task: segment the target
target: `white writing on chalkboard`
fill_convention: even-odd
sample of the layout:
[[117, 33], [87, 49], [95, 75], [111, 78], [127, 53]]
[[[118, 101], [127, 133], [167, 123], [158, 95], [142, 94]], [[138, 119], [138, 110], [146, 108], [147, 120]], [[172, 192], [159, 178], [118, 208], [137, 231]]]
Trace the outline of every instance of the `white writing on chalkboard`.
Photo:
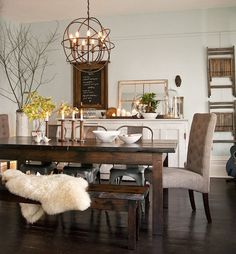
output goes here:
[[81, 75], [81, 100], [83, 104], [100, 104], [101, 102], [101, 71], [93, 73], [89, 73], [83, 72]]

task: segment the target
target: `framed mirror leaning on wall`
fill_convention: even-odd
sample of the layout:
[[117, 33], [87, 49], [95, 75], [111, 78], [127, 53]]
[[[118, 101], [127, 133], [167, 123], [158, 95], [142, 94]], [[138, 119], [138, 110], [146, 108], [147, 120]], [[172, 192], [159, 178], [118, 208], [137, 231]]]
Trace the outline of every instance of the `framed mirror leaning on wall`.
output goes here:
[[135, 102], [136, 101], [145, 93], [155, 93], [156, 95], [156, 99], [161, 101], [160, 102], [158, 106], [157, 111], [160, 115], [166, 115], [166, 100], [168, 96], [168, 80], [166, 79], [158, 79], [154, 80], [130, 80], [118, 81], [118, 108], [121, 110], [125, 110], [126, 112], [130, 112], [132, 115], [132, 110], [134, 110], [134, 106]]

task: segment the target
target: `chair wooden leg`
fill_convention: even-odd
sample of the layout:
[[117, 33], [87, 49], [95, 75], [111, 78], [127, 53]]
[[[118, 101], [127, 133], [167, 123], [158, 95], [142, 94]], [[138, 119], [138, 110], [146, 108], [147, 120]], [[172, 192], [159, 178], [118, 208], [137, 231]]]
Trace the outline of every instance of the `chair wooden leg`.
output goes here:
[[203, 193], [202, 196], [203, 196], [203, 200], [205, 212], [207, 219], [208, 223], [211, 223], [212, 221], [210, 211], [209, 204], [208, 193]]
[[168, 188], [164, 188], [163, 191], [163, 208], [168, 209], [168, 199], [169, 201], [168, 193], [168, 191], [169, 193]]
[[195, 201], [194, 197], [194, 193], [193, 190], [188, 190], [189, 193], [190, 203], [193, 211], [196, 211]]

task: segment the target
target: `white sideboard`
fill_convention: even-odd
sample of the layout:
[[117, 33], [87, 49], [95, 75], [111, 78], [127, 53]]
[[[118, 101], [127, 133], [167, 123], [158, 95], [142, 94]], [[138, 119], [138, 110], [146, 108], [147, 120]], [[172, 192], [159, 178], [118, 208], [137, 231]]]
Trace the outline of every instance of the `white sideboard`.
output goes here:
[[[124, 125], [143, 126], [148, 126], [153, 130], [154, 134], [154, 139], [171, 139], [178, 140], [178, 145], [176, 153], [172, 153], [168, 155], [168, 164], [170, 167], [175, 166], [183, 167], [186, 160], [188, 140], [189, 134], [189, 127], [188, 120], [182, 119], [151, 119], [153, 120], [145, 119], [85, 119], [84, 124], [93, 125], [101, 125], [105, 127], [109, 130], [114, 130], [120, 126]], [[110, 167], [103, 166], [101, 173], [104, 176], [101, 178], [109, 178], [109, 171]], [[70, 129], [69, 121], [66, 125], [67, 129]], [[149, 134], [144, 132], [144, 133], [144, 138]]]

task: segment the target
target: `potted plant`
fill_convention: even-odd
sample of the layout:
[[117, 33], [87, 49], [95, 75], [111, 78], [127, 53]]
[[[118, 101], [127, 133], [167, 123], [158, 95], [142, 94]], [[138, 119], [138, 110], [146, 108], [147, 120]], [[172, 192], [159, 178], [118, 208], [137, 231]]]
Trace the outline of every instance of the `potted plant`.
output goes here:
[[23, 107], [30, 103], [32, 93], [37, 92], [40, 86], [47, 84], [53, 79], [50, 76], [44, 77], [46, 69], [49, 65], [49, 61], [48, 54], [51, 49], [52, 51], [51, 45], [57, 40], [57, 27], [54, 32], [50, 32], [45, 38], [41, 39], [43, 37], [35, 36], [30, 30], [30, 25], [20, 25], [19, 27], [15, 27], [2, 22], [0, 26], [0, 65], [5, 73], [6, 81], [0, 88], [0, 95], [12, 102], [16, 105], [17, 118], [16, 133], [17, 136], [30, 134], [28, 132], [28, 119], [22, 114], [23, 110]]
[[43, 125], [46, 119], [47, 121], [49, 117], [52, 113], [56, 106], [52, 101], [51, 97], [45, 97], [40, 95], [36, 92], [29, 94], [29, 102], [25, 105], [22, 108], [23, 112], [26, 114], [29, 119], [29, 120], [33, 121], [33, 119], [36, 123], [36, 125], [35, 130], [37, 132], [35, 133], [43, 131], [42, 130]]
[[156, 96], [156, 94], [154, 93], [144, 93], [140, 98], [139, 102], [141, 106], [141, 113], [144, 118], [156, 118], [157, 115], [156, 110], [158, 106], [160, 101], [155, 98]]

